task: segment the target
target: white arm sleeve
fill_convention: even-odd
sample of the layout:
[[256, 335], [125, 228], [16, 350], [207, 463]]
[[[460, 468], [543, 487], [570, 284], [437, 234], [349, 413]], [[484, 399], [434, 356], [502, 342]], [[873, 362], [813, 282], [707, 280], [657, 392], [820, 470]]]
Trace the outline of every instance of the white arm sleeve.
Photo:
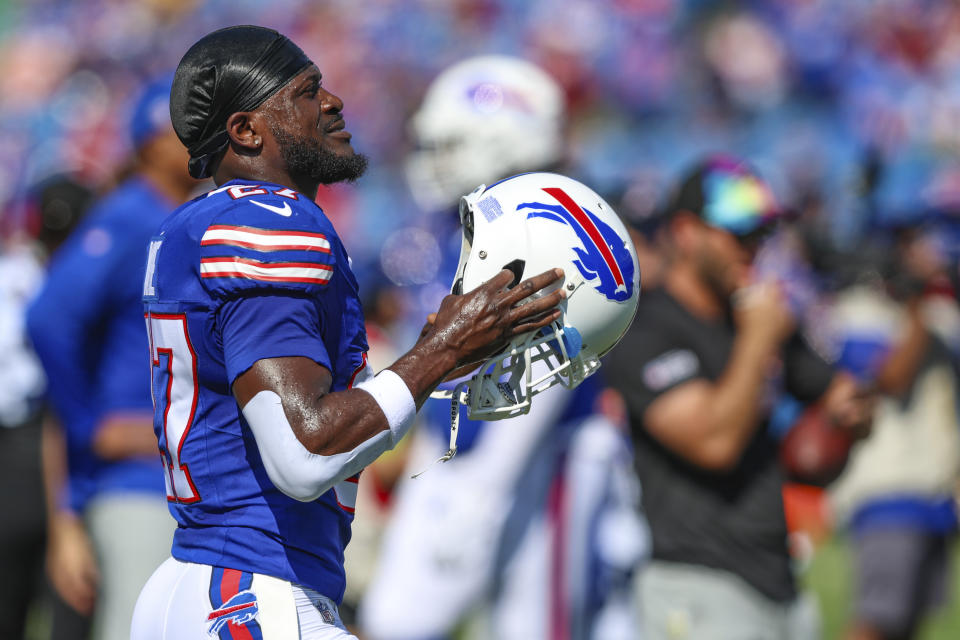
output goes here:
[[277, 488], [285, 494], [299, 501], [312, 501], [333, 487], [336, 483], [356, 474], [376, 459], [380, 454], [394, 446], [394, 433], [390, 430], [384, 430], [365, 441], [350, 451], [327, 456], [312, 453], [299, 441], [285, 415], [280, 398], [274, 391], [265, 390], [258, 393], [247, 403], [242, 412], [253, 433], [268, 476]]

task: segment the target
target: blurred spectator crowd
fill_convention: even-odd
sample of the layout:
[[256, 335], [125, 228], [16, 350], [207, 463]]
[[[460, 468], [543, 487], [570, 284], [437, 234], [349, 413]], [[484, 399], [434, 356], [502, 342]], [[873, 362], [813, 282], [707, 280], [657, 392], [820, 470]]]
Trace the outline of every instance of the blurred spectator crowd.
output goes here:
[[[793, 206], [815, 205], [830, 214], [832, 232], [846, 241], [863, 229], [868, 194], [886, 216], [956, 206], [960, 200], [953, 156], [960, 144], [960, 5], [932, 0], [778, 0], [735, 2], [699, 0], [454, 0], [363, 1], [141, 0], [136, 2], [43, 0], [0, 4], [0, 202], [4, 233], [35, 225], [23, 198], [33, 185], [53, 173], [71, 172], [98, 188], [114, 178], [129, 150], [125, 124], [131, 98], [146, 79], [172, 69], [189, 44], [213, 28], [240, 23], [264, 24], [291, 35], [322, 68], [325, 85], [345, 95], [347, 116], [359, 147], [375, 160], [361, 191], [340, 192], [326, 201], [359, 265], [391, 264], [386, 275], [401, 285], [432, 278], [380, 253], [390, 234], [418, 217], [402, 178], [401, 164], [409, 145], [406, 122], [433, 76], [454, 62], [482, 52], [516, 54], [540, 64], [564, 86], [571, 119], [573, 171], [601, 192], [628, 191], [629, 216], [647, 216], [677, 173], [704, 151], [733, 150], [750, 158], [773, 185], [779, 199]], [[883, 179], [874, 184], [864, 166], [883, 165]]]

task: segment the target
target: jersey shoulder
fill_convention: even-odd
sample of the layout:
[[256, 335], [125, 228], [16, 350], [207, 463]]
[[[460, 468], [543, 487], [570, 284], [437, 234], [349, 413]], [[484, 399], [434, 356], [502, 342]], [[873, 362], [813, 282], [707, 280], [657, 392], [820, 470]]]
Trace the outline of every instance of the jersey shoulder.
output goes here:
[[178, 217], [198, 252], [199, 263], [195, 265], [204, 288], [213, 298], [226, 299], [242, 295], [273, 292], [314, 293], [328, 284], [336, 267], [331, 245], [337, 240], [332, 226], [318, 206], [308, 198], [289, 188], [274, 184], [234, 181], [188, 203]]

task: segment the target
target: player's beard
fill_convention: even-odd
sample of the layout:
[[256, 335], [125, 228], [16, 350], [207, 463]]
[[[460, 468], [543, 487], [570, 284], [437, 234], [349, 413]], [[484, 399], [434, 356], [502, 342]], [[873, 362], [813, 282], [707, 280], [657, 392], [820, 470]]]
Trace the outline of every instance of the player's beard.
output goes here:
[[279, 127], [272, 127], [271, 131], [278, 144], [290, 176], [303, 176], [325, 185], [345, 181], [353, 182], [364, 174], [368, 163], [367, 157], [357, 152], [346, 155], [333, 153], [315, 140], [295, 137]]

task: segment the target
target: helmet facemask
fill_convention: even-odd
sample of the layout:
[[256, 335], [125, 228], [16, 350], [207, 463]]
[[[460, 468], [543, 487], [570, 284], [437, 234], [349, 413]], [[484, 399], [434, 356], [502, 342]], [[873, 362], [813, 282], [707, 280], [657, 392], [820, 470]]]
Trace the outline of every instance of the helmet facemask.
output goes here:
[[489, 359], [470, 381], [468, 402], [471, 419], [493, 420], [525, 414], [529, 411], [532, 397], [558, 384], [571, 388], [576, 387], [599, 367], [599, 359], [577, 348], [579, 338], [574, 327], [564, 327], [561, 319], [542, 329], [523, 335], [509, 344], [508, 350]]
[[599, 357], [580, 347], [580, 337], [575, 328], [563, 325], [563, 316], [544, 328], [516, 337], [502, 350], [484, 362], [461, 386], [461, 392], [442, 390], [434, 392], [433, 397], [449, 399], [455, 396], [468, 407], [470, 420], [497, 420], [526, 414], [530, 409], [532, 397], [558, 384], [571, 389], [576, 387], [600, 367]]

